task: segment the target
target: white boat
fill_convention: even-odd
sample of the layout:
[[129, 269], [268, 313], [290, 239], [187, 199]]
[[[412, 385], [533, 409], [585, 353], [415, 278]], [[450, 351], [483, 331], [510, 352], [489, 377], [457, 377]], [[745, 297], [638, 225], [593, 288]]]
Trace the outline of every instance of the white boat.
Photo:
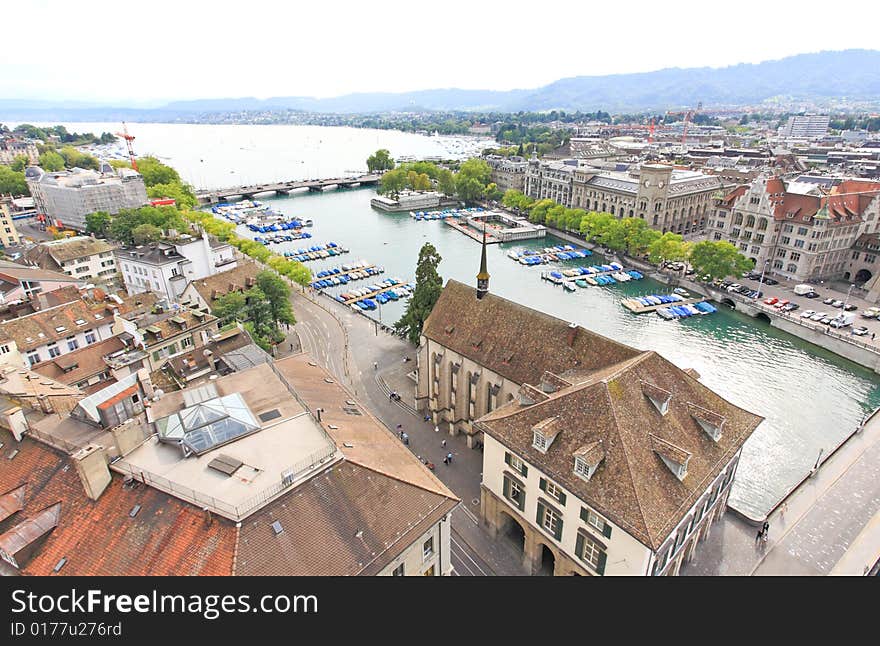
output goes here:
[[576, 287], [573, 283], [569, 282], [564, 282], [563, 284], [563, 288], [568, 291], [576, 291]]

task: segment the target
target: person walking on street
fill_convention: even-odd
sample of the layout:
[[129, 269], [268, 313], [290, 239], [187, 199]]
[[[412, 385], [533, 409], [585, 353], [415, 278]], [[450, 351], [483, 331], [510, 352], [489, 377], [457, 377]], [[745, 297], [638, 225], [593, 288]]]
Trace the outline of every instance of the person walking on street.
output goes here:
[[409, 440], [408, 436], [409, 435], [404, 432], [402, 434], [402, 438], [405, 445], [407, 445], [409, 444]]
[[293, 349], [293, 343], [288, 344], [290, 345], [290, 350], [292, 353]]
[[447, 459], [449, 464], [451, 464], [453, 459], [453, 455], [451, 452], [447, 454], [446, 459]]
[[441, 446], [444, 447], [446, 446], [446, 439], [443, 439], [441, 442]]
[[763, 528], [759, 528], [757, 532], [755, 540], [755, 544], [758, 545], [762, 539], [763, 537], [764, 532]]
[[434, 432], [437, 433], [439, 433], [439, 426], [435, 424], [434, 428]]
[[763, 541], [766, 543], [768, 539], [769, 529], [769, 522], [765, 520], [762, 527]]
[[444, 464], [448, 465], [449, 463], [448, 456], [445, 456], [443, 460]]
[[876, 333], [872, 333], [872, 337], [871, 335], [872, 341], [875, 339], [876, 335]]
[[374, 370], [378, 370], [378, 362], [375, 362], [374, 360]]

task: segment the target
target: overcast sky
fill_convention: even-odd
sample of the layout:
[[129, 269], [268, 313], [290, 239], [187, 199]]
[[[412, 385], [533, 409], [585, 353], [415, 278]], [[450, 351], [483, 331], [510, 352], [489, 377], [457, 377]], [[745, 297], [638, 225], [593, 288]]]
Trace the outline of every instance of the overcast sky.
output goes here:
[[194, 98], [294, 96], [330, 97], [352, 92], [401, 91], [437, 88], [497, 89], [534, 88], [564, 77], [649, 71], [666, 67], [715, 67], [766, 60], [812, 51], [880, 47], [876, 29], [855, 27], [879, 23], [880, 1], [846, 1], [847, 27], [838, 29], [822, 7], [810, 0], [795, 3], [740, 0], [733, 2], [614, 2], [507, 0], [326, 0], [234, 0], [153, 0], [141, 3], [98, 0], [9, 0], [3, 5], [0, 57], [0, 99], [45, 99], [113, 102], [117, 105]]

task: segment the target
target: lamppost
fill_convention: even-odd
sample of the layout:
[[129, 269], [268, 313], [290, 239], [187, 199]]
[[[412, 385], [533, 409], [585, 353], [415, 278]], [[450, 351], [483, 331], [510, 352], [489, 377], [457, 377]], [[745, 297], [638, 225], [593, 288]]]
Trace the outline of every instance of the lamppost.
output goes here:
[[[771, 260], [767, 259], [764, 262], [764, 264], [761, 275], [759, 281], [760, 284], [763, 285], [765, 274], [767, 267]], [[758, 296], [757, 295], [752, 298], [757, 300]]]
[[847, 293], [847, 295], [842, 309], [846, 310], [845, 309], [848, 304], [848, 300], [854, 287], [856, 286], [855, 284], [851, 284], [851, 285]]

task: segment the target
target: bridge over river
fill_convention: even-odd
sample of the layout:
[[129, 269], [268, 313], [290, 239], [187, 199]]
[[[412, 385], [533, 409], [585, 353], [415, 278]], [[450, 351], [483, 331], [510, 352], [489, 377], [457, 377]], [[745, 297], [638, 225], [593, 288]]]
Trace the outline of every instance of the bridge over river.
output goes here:
[[259, 185], [241, 186], [208, 191], [199, 191], [195, 194], [201, 204], [213, 204], [239, 197], [251, 199], [260, 194], [271, 193], [286, 195], [298, 189], [306, 189], [316, 192], [320, 192], [330, 187], [345, 188], [354, 186], [373, 185], [378, 184], [382, 174], [368, 174], [356, 177], [346, 177], [315, 180], [297, 180], [277, 182]]

